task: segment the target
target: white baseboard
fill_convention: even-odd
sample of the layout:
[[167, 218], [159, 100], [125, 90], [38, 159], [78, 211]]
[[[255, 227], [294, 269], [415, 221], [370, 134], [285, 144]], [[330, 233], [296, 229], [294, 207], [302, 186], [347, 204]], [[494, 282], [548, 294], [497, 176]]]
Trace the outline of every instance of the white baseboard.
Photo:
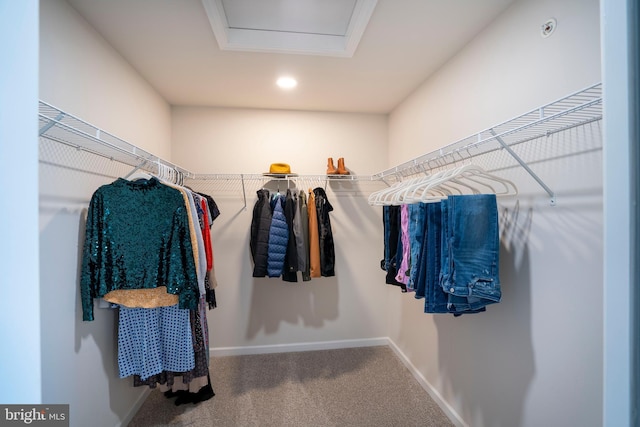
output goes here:
[[376, 338], [316, 342], [306, 343], [284, 344], [235, 347], [225, 347], [211, 348], [210, 351], [211, 356], [226, 356], [247, 355], [276, 353], [291, 352], [310, 351], [373, 346], [385, 346], [389, 345], [389, 339], [385, 337], [380, 337]]
[[136, 400], [127, 414], [115, 427], [127, 426], [138, 412], [144, 403], [146, 399], [150, 394], [152, 390], [147, 387], [144, 390]]
[[392, 340], [388, 338], [388, 346], [392, 349], [414, 377], [442, 410], [452, 423], [458, 427], [469, 427], [460, 416], [444, 399], [438, 390], [430, 384], [423, 375]]

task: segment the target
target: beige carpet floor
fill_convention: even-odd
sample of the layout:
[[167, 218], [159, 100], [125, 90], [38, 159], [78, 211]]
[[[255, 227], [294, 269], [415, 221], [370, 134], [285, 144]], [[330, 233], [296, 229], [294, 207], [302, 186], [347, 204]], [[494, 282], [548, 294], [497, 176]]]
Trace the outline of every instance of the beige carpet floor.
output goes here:
[[240, 356], [216, 357], [211, 359], [210, 376], [216, 396], [202, 403], [174, 406], [175, 398], [169, 399], [157, 390], [153, 391], [129, 425], [130, 427], [151, 426], [291, 426], [299, 427], [316, 426], [330, 427], [355, 426], [387, 426], [391, 427], [428, 426], [444, 427], [453, 425], [389, 347], [381, 346], [332, 350]]

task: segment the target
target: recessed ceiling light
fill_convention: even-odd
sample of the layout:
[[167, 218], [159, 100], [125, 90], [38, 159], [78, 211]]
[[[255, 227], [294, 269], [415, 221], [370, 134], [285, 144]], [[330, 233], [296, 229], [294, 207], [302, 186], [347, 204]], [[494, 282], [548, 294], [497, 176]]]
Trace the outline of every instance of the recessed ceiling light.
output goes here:
[[290, 77], [280, 77], [276, 82], [279, 87], [283, 89], [292, 89], [296, 87], [297, 86], [297, 82], [294, 78]]

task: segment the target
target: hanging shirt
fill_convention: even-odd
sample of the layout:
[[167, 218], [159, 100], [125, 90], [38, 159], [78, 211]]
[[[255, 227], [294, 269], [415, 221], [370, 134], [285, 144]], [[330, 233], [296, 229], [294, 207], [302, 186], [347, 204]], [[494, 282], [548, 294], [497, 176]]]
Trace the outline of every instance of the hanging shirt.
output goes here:
[[[199, 202], [201, 197], [187, 188], [170, 183], [162, 183], [181, 192], [188, 213], [190, 237], [193, 249], [193, 255], [197, 268], [198, 283], [200, 295], [206, 294], [206, 271], [207, 255], [203, 227], [205, 213], [202, 208]], [[159, 287], [152, 289], [118, 289], [108, 292], [103, 299], [109, 302], [131, 308], [151, 308], [175, 305], [179, 302], [176, 295], [167, 295], [165, 286]], [[197, 199], [198, 203], [195, 203], [193, 199]]]
[[201, 198], [200, 202], [203, 213], [203, 217], [202, 233], [205, 247], [207, 266], [207, 271], [211, 270], [213, 266], [213, 254], [211, 236], [209, 226], [210, 228], [209, 217], [209, 210], [207, 206], [206, 198]]
[[210, 226], [220, 214], [220, 212], [214, 199], [209, 195], [202, 193], [197, 193], [200, 195], [204, 197], [207, 201], [207, 202], [209, 209]]
[[199, 223], [198, 211], [195, 203], [193, 194], [189, 189], [181, 188], [182, 191], [186, 192], [189, 205], [191, 210], [191, 214], [193, 218], [190, 224], [195, 230], [197, 250], [193, 252], [197, 254], [196, 258], [197, 262], [197, 278], [200, 295], [206, 295], [205, 284], [206, 266], [206, 255], [204, 245], [204, 241]]
[[120, 178], [111, 184], [102, 186], [93, 194], [88, 211], [80, 280], [83, 320], [93, 320], [93, 299], [102, 297], [113, 289], [139, 289], [166, 286], [167, 292], [179, 295], [179, 308], [196, 309], [199, 297], [198, 284], [189, 230], [188, 216], [181, 193], [161, 183], [155, 178], [140, 182], [132, 182]]

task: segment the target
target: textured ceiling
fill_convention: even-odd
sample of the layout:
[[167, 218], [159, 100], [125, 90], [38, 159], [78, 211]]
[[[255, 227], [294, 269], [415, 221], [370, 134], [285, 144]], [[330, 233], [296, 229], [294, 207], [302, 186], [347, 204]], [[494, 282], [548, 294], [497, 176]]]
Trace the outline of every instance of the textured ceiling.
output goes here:
[[[274, 53], [239, 52], [220, 50], [201, 0], [67, 0], [171, 105], [181, 105], [377, 113], [389, 113], [436, 70], [508, 7], [513, 0], [379, 0], [352, 58]], [[296, 90], [284, 92], [274, 84], [280, 74], [290, 74], [300, 81]]]

